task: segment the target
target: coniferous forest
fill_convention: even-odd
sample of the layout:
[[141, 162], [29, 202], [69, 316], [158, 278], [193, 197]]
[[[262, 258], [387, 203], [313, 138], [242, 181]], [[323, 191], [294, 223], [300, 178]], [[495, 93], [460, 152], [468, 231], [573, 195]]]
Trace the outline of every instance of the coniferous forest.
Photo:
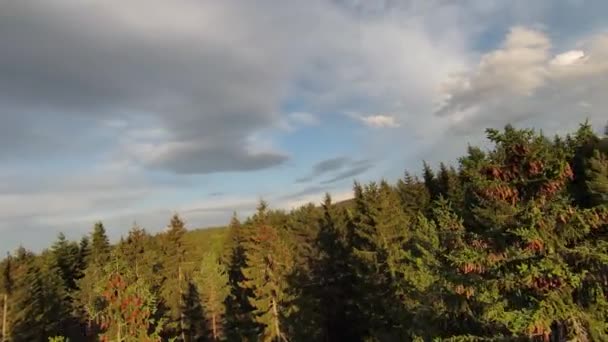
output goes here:
[[455, 165], [423, 165], [407, 172], [395, 185], [382, 181], [366, 184], [354, 183], [352, 200], [334, 203], [328, 193], [320, 206], [310, 204], [288, 212], [274, 209], [262, 201], [252, 217], [234, 216], [226, 228], [188, 230], [179, 215], [170, 218], [167, 229], [153, 236], [135, 225], [117, 244], [110, 244], [102, 222], [95, 224], [90, 234], [75, 242], [61, 235], [39, 254], [21, 248], [2, 259], [0, 280], [2, 341], [447, 341], [608, 341], [608, 138], [597, 135], [587, 123], [569, 135], [548, 137], [537, 131], [507, 127], [502, 130], [488, 129], [489, 149], [470, 147]]

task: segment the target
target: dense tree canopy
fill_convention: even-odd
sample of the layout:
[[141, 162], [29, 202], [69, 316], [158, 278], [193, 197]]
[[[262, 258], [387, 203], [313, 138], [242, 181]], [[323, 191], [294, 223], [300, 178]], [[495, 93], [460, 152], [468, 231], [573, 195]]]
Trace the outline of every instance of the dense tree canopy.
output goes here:
[[367, 184], [354, 183], [353, 200], [334, 204], [328, 194], [320, 207], [311, 204], [289, 211], [273, 210], [262, 200], [255, 215], [240, 221], [235, 214], [227, 228], [187, 231], [185, 222], [175, 214], [165, 231], [152, 236], [136, 225], [116, 244], [111, 246], [102, 223], [96, 223], [91, 234], [78, 242], [69, 241], [62, 233], [48, 249], [36, 254], [20, 248], [0, 262], [0, 290], [3, 341], [99, 341], [429, 341], [608, 341], [608, 138], [596, 135], [587, 123], [571, 135], [549, 138], [532, 130], [512, 128], [486, 131], [492, 147], [486, 150], [471, 146], [456, 165], [423, 163], [420, 174], [409, 171], [393, 185], [384, 180]]

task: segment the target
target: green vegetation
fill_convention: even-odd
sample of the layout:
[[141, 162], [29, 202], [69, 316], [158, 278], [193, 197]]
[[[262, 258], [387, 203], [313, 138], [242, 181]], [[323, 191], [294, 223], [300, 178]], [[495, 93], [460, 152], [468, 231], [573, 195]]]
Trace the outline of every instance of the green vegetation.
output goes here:
[[596, 136], [586, 123], [574, 134], [550, 139], [532, 130], [505, 129], [486, 131], [494, 147], [486, 152], [472, 146], [454, 167], [442, 164], [435, 170], [424, 162], [420, 178], [408, 172], [394, 185], [385, 182], [354, 185], [353, 199], [333, 205], [329, 194], [321, 206], [307, 205], [289, 212], [273, 210], [263, 201], [254, 215], [241, 221], [235, 215], [227, 227], [188, 231], [178, 215], [172, 216], [166, 230], [153, 236], [135, 225], [119, 243], [110, 246], [102, 223], [97, 223], [90, 235], [75, 243], [60, 235], [50, 248], [37, 255], [20, 248], [1, 262], [2, 341], [411, 341], [608, 341], [608, 138]]

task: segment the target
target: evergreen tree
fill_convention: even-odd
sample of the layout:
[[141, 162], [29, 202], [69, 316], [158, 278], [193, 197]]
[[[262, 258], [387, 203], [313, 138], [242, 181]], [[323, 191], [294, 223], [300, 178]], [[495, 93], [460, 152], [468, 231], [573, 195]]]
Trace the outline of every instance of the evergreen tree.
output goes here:
[[182, 340], [186, 339], [184, 328], [184, 313], [182, 309], [183, 305], [182, 301], [187, 284], [184, 269], [184, 263], [186, 259], [186, 252], [184, 240], [184, 236], [186, 232], [185, 224], [176, 213], [171, 218], [170, 222], [162, 236], [163, 267], [164, 277], [162, 289], [162, 293], [163, 303], [167, 310], [165, 314], [168, 320], [167, 325], [168, 329], [175, 332]]
[[436, 177], [434, 172], [430, 166], [430, 165], [425, 162], [423, 164], [423, 177], [424, 183], [430, 195], [431, 200], [435, 200], [441, 195], [439, 186], [438, 181]]
[[94, 225], [90, 240], [86, 239], [81, 240], [81, 244], [79, 250], [79, 262], [87, 265], [83, 272], [82, 277], [76, 282], [79, 290], [75, 297], [76, 306], [78, 311], [84, 312], [83, 320], [86, 321], [86, 335], [91, 336], [95, 335], [99, 327], [99, 322], [95, 314], [100, 311], [103, 299], [95, 290], [106, 277], [105, 270], [110, 259], [111, 247], [104, 226], [100, 221]]
[[321, 314], [313, 323], [317, 325], [319, 330], [317, 340], [324, 341], [356, 341], [362, 339], [361, 320], [355, 299], [355, 275], [352, 265], [353, 256], [346, 225], [346, 215], [333, 205], [329, 194], [326, 194], [323, 204], [323, 216], [319, 220], [319, 231], [315, 243], [320, 255], [313, 265], [311, 278], [312, 288], [312, 294], [304, 298], [310, 301], [318, 301], [316, 312]]
[[244, 279], [243, 270], [246, 266], [246, 254], [245, 247], [248, 235], [247, 233], [248, 227], [241, 224], [237, 217], [235, 212], [228, 227], [228, 236], [226, 244], [229, 247], [225, 253], [225, 257], [227, 266], [227, 271], [230, 293], [225, 300], [226, 314], [225, 330], [228, 341], [255, 340], [258, 326], [253, 320], [253, 308], [249, 302], [248, 298], [253, 296], [252, 290], [243, 286]]
[[572, 255], [587, 249], [585, 241], [595, 228], [606, 224], [602, 221], [603, 213], [574, 207], [569, 203], [566, 190], [573, 175], [568, 159], [568, 150], [558, 150], [545, 138], [529, 130], [516, 130], [508, 125], [503, 132], [488, 130], [488, 136], [497, 146], [483, 163], [478, 163], [475, 169], [467, 171], [471, 190], [477, 199], [470, 205], [472, 222], [462, 247], [451, 253], [450, 263], [459, 269], [461, 284], [454, 290], [465, 297], [467, 305], [478, 310], [474, 318], [480, 334], [561, 340], [565, 339], [600, 340], [606, 337], [601, 315], [590, 313], [576, 298], [587, 272], [569, 261]]
[[591, 157], [587, 160], [586, 171], [586, 183], [591, 203], [594, 205], [604, 204], [608, 203], [608, 154], [603, 153], [596, 149]]
[[598, 137], [587, 122], [573, 134], [549, 139], [536, 131], [507, 126], [502, 130], [487, 130], [492, 146], [486, 151], [470, 145], [457, 168], [441, 163], [436, 173], [425, 162], [422, 180], [408, 173], [393, 186], [385, 182], [353, 185], [354, 198], [334, 205], [328, 194], [320, 208], [311, 203], [289, 211], [269, 210], [265, 202], [242, 225], [235, 214], [228, 228], [186, 232], [183, 221], [175, 214], [166, 231], [152, 236], [136, 225], [112, 247], [101, 222], [78, 244], [60, 235], [50, 248], [35, 254], [21, 247], [0, 262], [0, 297], [3, 341], [158, 341], [162, 340], [293, 341], [608, 341], [608, 137]]
[[130, 230], [126, 238], [121, 241], [116, 247], [116, 253], [118, 258], [127, 265], [131, 265], [136, 276], [146, 282], [155, 295], [159, 295], [160, 290], [163, 283], [163, 277], [162, 273], [163, 267], [160, 252], [152, 240], [151, 236], [142, 228], [135, 223]]
[[80, 250], [78, 244], [68, 241], [63, 233], [60, 233], [56, 241], [51, 248], [52, 253], [55, 265], [60, 271], [60, 275], [64, 283], [66, 290], [70, 293], [78, 288], [77, 287], [76, 282], [81, 272], [79, 268], [81, 266], [79, 258]]
[[569, 189], [575, 201], [580, 205], [587, 207], [593, 206], [594, 197], [589, 194], [588, 182], [589, 182], [588, 176], [592, 176], [593, 172], [588, 171], [589, 164], [589, 159], [593, 157], [595, 151], [598, 147], [599, 139], [587, 121], [579, 127], [574, 136], [566, 136], [566, 148], [573, 157], [572, 163], [573, 179], [569, 185]]
[[254, 310], [254, 318], [261, 326], [260, 337], [261, 341], [283, 341], [288, 339], [283, 325], [286, 316], [285, 305], [287, 299], [285, 276], [290, 273], [293, 265], [287, 244], [279, 235], [278, 230], [273, 226], [268, 224], [267, 204], [262, 201], [258, 207], [257, 213], [253, 217], [253, 231], [248, 241], [246, 252], [247, 262], [243, 272], [245, 279], [242, 283], [243, 287], [250, 289], [253, 295], [248, 299]]
[[74, 277], [77, 279], [81, 279], [84, 275], [84, 270], [87, 268], [89, 259], [90, 250], [89, 239], [87, 236], [83, 236], [80, 241], [78, 248], [78, 260], [77, 264], [78, 274]]
[[405, 212], [410, 215], [415, 215], [419, 212], [426, 212], [430, 204], [430, 198], [431, 196], [428, 189], [423, 182], [420, 181], [417, 177], [413, 176], [408, 172], [405, 172], [404, 178], [399, 180], [398, 180], [396, 188], [401, 200]]
[[404, 339], [403, 334], [405, 330], [402, 325], [403, 316], [402, 307], [396, 304], [403, 291], [399, 273], [399, 264], [403, 254], [403, 244], [407, 238], [407, 227], [410, 221], [401, 208], [399, 196], [384, 180], [380, 185], [372, 183], [365, 187], [364, 191], [356, 191], [360, 196], [355, 198], [356, 206], [354, 214], [355, 237], [354, 254], [358, 271], [359, 280], [362, 285], [358, 293], [360, 310], [366, 315], [370, 337], [378, 339]]
[[105, 272], [107, 278], [97, 286], [95, 290], [102, 301], [94, 315], [99, 318], [102, 333], [100, 337], [102, 341], [130, 342], [149, 341], [161, 341], [160, 333], [163, 326], [163, 321], [158, 321], [154, 319], [157, 308], [157, 299], [152, 292], [148, 284], [136, 275], [130, 267], [117, 258], [106, 265]]
[[12, 295], [15, 281], [13, 273], [12, 257], [9, 253], [2, 264], [2, 274], [1, 289], [3, 297], [2, 304], [3, 302], [2, 319], [2, 340], [3, 342], [8, 340], [9, 332], [9, 321], [8, 317], [9, 311], [9, 300]]
[[13, 341], [46, 341], [50, 336], [66, 335], [65, 323], [69, 316], [69, 312], [65, 306], [65, 292], [58, 268], [47, 262], [42, 265], [38, 265], [38, 260], [30, 258], [26, 267], [26, 273], [17, 286], [22, 289], [16, 301], [17, 316], [11, 332]]
[[439, 232], [434, 222], [426, 218], [422, 213], [418, 213], [411, 221], [408, 227], [408, 237], [402, 240], [404, 252], [398, 265], [398, 272], [401, 285], [396, 299], [402, 307], [401, 314], [402, 334], [413, 340], [421, 338], [428, 340], [441, 335], [445, 327], [445, 303], [442, 297], [444, 290], [444, 283], [441, 275], [443, 262], [442, 257], [446, 252], [447, 248], [442, 248]]
[[211, 329], [207, 329], [205, 310], [202, 304], [202, 300], [197, 285], [191, 280], [187, 282], [182, 301], [182, 310], [184, 314], [184, 327], [185, 335], [189, 341], [211, 340], [211, 338], [207, 337], [212, 335]]
[[214, 341], [220, 340], [223, 335], [223, 326], [225, 310], [224, 303], [229, 293], [228, 282], [228, 275], [224, 266], [220, 264], [217, 256], [213, 253], [208, 252], [201, 262], [200, 271], [197, 278], [198, 291], [200, 295], [208, 327], [210, 332], [210, 339]]
[[97, 267], [103, 268], [110, 259], [110, 247], [109, 240], [106, 234], [105, 228], [102, 222], [95, 223], [91, 238], [91, 247], [90, 254], [91, 262]]
[[443, 163], [440, 164], [440, 169], [437, 176], [437, 185], [439, 196], [443, 197], [451, 202], [454, 208], [461, 208], [464, 204], [464, 195], [459, 175], [455, 168], [451, 167], [448, 167]]

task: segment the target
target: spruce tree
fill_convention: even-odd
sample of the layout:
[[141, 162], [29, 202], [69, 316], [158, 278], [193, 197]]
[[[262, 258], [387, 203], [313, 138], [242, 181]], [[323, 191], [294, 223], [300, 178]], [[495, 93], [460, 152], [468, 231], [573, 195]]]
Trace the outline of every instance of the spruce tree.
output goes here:
[[360, 309], [366, 315], [370, 337], [382, 339], [403, 339], [404, 328], [402, 324], [404, 318], [401, 305], [397, 304], [403, 291], [403, 286], [399, 272], [399, 264], [403, 256], [403, 244], [407, 239], [407, 227], [410, 219], [403, 212], [398, 194], [384, 181], [379, 184], [371, 183], [362, 190], [356, 190], [354, 219], [355, 237], [354, 254], [361, 285], [358, 295]]
[[595, 149], [591, 157], [587, 160], [586, 167], [586, 180], [587, 192], [593, 205], [608, 204], [608, 154], [602, 153], [599, 149]]
[[99, 327], [99, 322], [94, 313], [101, 311], [102, 298], [99, 294], [95, 292], [95, 288], [106, 278], [105, 270], [110, 259], [111, 247], [104, 226], [100, 221], [94, 224], [90, 239], [84, 239], [81, 243], [79, 253], [80, 263], [86, 263], [87, 266], [83, 273], [82, 277], [76, 282], [79, 290], [75, 297], [76, 305], [79, 311], [86, 313], [83, 318], [86, 322], [86, 332], [87, 336], [95, 335]]
[[[465, 172], [470, 182], [469, 189], [473, 202], [469, 204], [471, 221], [462, 246], [450, 255], [450, 262], [460, 273], [460, 286], [453, 288], [471, 308], [477, 308], [476, 323], [478, 333], [494, 336], [498, 334], [521, 338], [599, 340], [606, 338], [601, 314], [586, 309], [578, 294], [583, 288], [588, 272], [570, 259], [588, 249], [590, 234], [607, 223], [605, 209], [582, 209], [571, 205], [567, 190], [573, 174], [567, 149], [558, 150], [549, 140], [529, 130], [517, 130], [508, 125], [503, 132], [489, 129], [488, 134], [495, 147], [485, 160]], [[586, 253], [586, 258], [592, 258], [593, 254]], [[599, 254], [604, 253], [606, 247], [602, 247]]]
[[56, 241], [51, 248], [55, 265], [59, 269], [62, 280], [66, 289], [70, 294], [77, 289], [76, 282], [81, 272], [79, 268], [81, 266], [79, 258], [80, 248], [75, 242], [68, 241], [63, 233], [60, 233]]
[[[175, 215], [165, 232], [152, 236], [136, 225], [112, 247], [101, 222], [78, 244], [61, 236], [46, 249], [35, 254], [22, 247], [0, 262], [0, 297], [3, 341], [158, 341], [163, 340], [298, 341], [608, 341], [608, 138], [597, 136], [587, 122], [573, 134], [549, 139], [536, 131], [508, 126], [501, 130], [487, 130], [491, 145], [487, 151], [470, 146], [456, 168], [441, 163], [436, 173], [425, 163], [421, 180], [407, 173], [394, 186], [384, 182], [354, 185], [354, 199], [333, 205], [328, 194], [320, 208], [311, 203], [290, 211], [270, 210], [262, 201], [256, 214], [240, 223], [235, 214], [228, 228], [186, 233], [183, 221]], [[86, 320], [87, 334], [79, 329]]]
[[225, 307], [224, 303], [229, 293], [228, 280], [228, 275], [224, 265], [220, 264], [219, 259], [215, 253], [209, 252], [202, 259], [199, 273], [196, 279], [199, 294], [201, 298], [203, 308], [210, 334], [210, 339], [214, 341], [220, 340], [223, 335], [223, 327], [224, 323]]
[[318, 327], [318, 340], [327, 341], [353, 341], [360, 340], [363, 334], [361, 330], [361, 316], [356, 305], [355, 273], [352, 264], [353, 256], [347, 229], [346, 214], [332, 204], [331, 196], [327, 193], [322, 206], [323, 214], [319, 221], [319, 230], [315, 244], [320, 256], [314, 262], [311, 272], [312, 294], [304, 299], [318, 302], [316, 310], [319, 315], [314, 322]]
[[110, 259], [110, 246], [108, 237], [107, 237], [105, 228], [102, 222], [95, 223], [91, 237], [91, 247], [90, 254], [91, 262], [97, 267], [103, 268]]
[[77, 264], [78, 274], [76, 274], [76, 279], [80, 279], [84, 276], [84, 272], [88, 265], [89, 260], [90, 248], [90, 241], [87, 236], [83, 236], [80, 241], [78, 248], [78, 260]]
[[226, 244], [228, 247], [224, 253], [227, 267], [227, 272], [230, 292], [225, 301], [226, 313], [225, 328], [226, 336], [229, 341], [252, 340], [256, 338], [258, 326], [253, 319], [253, 308], [249, 302], [248, 298], [253, 296], [252, 290], [243, 286], [244, 277], [243, 270], [246, 266], [246, 251], [245, 246], [247, 242], [249, 228], [241, 223], [238, 218], [236, 213], [234, 213], [228, 227], [228, 234]]
[[[45, 256], [41, 261], [31, 257], [27, 263], [26, 272], [18, 285], [22, 290], [16, 301], [16, 308], [18, 312], [12, 331], [12, 339], [18, 341], [46, 341], [49, 337], [59, 335], [64, 336], [68, 333], [65, 324], [69, 317], [69, 312], [65, 302], [66, 296], [59, 270], [49, 262], [49, 256]], [[42, 265], [37, 264], [43, 261]]]
[[441, 194], [439, 185], [435, 173], [429, 164], [423, 161], [423, 177], [424, 183], [429, 193], [432, 200], [436, 200]]
[[183, 323], [184, 334], [188, 341], [212, 340], [207, 336], [211, 336], [211, 330], [207, 328], [205, 312], [202, 304], [202, 300], [197, 286], [194, 282], [194, 280], [189, 279], [185, 287], [185, 291], [183, 292], [182, 305], [181, 309], [184, 315], [184, 325]]
[[185, 317], [182, 309], [183, 305], [182, 301], [184, 293], [186, 289], [187, 281], [184, 266], [186, 255], [186, 250], [184, 240], [184, 236], [186, 232], [185, 224], [177, 214], [174, 214], [161, 238], [162, 242], [162, 253], [164, 278], [162, 288], [162, 293], [163, 303], [167, 310], [168, 329], [174, 331], [181, 339], [185, 339], [185, 333], [183, 328]]
[[597, 198], [589, 194], [589, 177], [593, 176], [594, 172], [589, 170], [589, 163], [599, 145], [600, 139], [596, 136], [588, 122], [584, 122], [578, 129], [573, 136], [567, 135], [565, 147], [573, 157], [572, 164], [573, 175], [573, 179], [569, 186], [569, 191], [577, 204], [587, 207], [594, 206], [594, 202]]
[[122, 260], [126, 264], [131, 265], [137, 277], [142, 279], [149, 284], [152, 291], [158, 296], [163, 281], [162, 268], [163, 267], [160, 253], [151, 236], [142, 228], [135, 223], [128, 233], [127, 237], [120, 242], [116, 247], [116, 256]]
[[133, 342], [145, 341], [149, 342], [162, 340], [160, 336], [164, 321], [155, 319], [158, 302], [157, 298], [152, 292], [148, 283], [137, 276], [131, 267], [115, 257], [107, 263], [104, 271], [105, 279], [96, 286], [95, 291], [102, 301], [94, 315], [99, 318], [102, 341]]
[[431, 196], [428, 189], [423, 182], [422, 182], [416, 177], [407, 172], [405, 172], [403, 179], [399, 179], [396, 186], [397, 191], [400, 197], [405, 212], [409, 215], [415, 215], [419, 212], [426, 212], [428, 209], [430, 204]]
[[3, 303], [2, 316], [2, 340], [3, 342], [8, 340], [9, 332], [9, 317], [8, 319], [9, 311], [9, 300], [13, 298], [11, 298], [13, 292], [15, 279], [14, 279], [12, 259], [11, 255], [7, 253], [7, 257], [5, 259], [2, 264], [2, 274], [1, 289], [3, 298], [2, 303]]
[[288, 300], [284, 277], [289, 274], [293, 266], [293, 261], [288, 246], [279, 234], [278, 230], [268, 223], [269, 219], [266, 203], [262, 201], [258, 207], [257, 212], [253, 218], [253, 231], [248, 240], [246, 252], [246, 267], [242, 270], [245, 277], [242, 286], [251, 290], [252, 294], [249, 301], [254, 310], [254, 320], [261, 325], [259, 337], [262, 341], [284, 341], [288, 339], [284, 325], [286, 315], [285, 304]]

